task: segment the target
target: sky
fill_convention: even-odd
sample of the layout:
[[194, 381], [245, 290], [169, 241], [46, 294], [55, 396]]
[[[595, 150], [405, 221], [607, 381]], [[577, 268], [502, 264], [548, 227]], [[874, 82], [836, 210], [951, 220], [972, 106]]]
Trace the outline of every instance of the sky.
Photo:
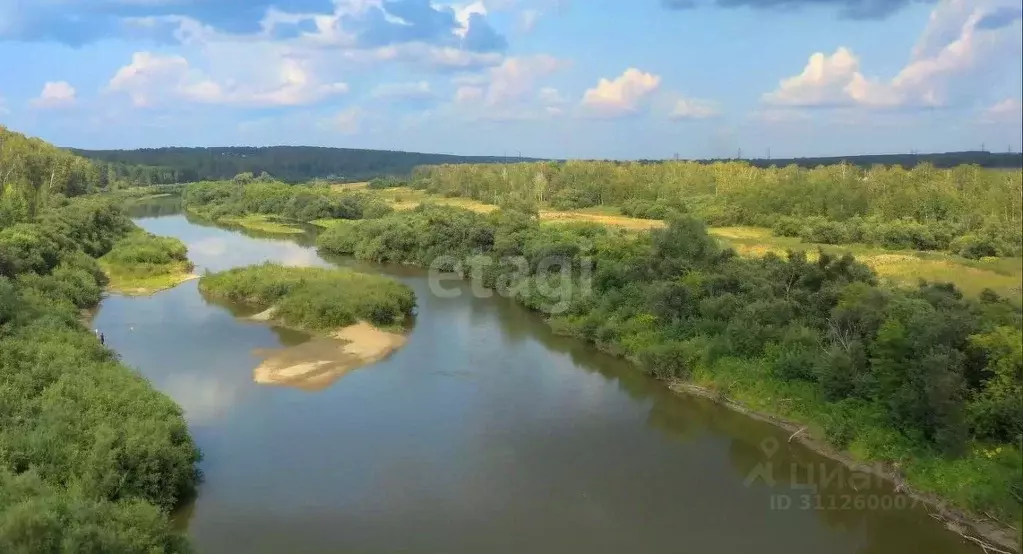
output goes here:
[[785, 157], [970, 150], [1021, 151], [1023, 140], [1023, 1], [1015, 0], [479, 0], [450, 4], [428, 0], [0, 0], [0, 124], [63, 146], [95, 149], [173, 146], [306, 145], [483, 155], [632, 159], [734, 157]]

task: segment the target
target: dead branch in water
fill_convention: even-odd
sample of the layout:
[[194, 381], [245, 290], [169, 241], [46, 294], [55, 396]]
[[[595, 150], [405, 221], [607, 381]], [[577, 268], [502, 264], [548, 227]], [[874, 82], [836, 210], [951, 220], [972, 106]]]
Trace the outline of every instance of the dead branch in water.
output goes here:
[[965, 527], [958, 522], [952, 520], [942, 514], [934, 513], [929, 513], [930, 517], [942, 522], [947, 529], [976, 544], [982, 549], [985, 554], [1014, 554], [1014, 552], [1000, 549], [990, 543], [975, 537], [967, 535]]
[[990, 513], [985, 511], [983, 514], [991, 520], [996, 522], [1015, 531], [1015, 530], [1019, 530], [1014, 526], [1009, 524], [999, 519]]
[[794, 438], [804, 432], [807, 428], [804, 426], [798, 430], [789, 437], [788, 442], [791, 443]]

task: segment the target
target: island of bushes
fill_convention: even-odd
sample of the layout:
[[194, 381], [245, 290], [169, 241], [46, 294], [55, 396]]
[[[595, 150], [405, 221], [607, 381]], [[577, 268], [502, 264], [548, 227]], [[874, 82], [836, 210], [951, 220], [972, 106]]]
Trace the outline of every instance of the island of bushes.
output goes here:
[[380, 360], [404, 344], [403, 327], [415, 306], [415, 294], [405, 285], [382, 276], [365, 274], [346, 269], [332, 269], [308, 267], [290, 267], [267, 263], [202, 276], [199, 284], [201, 292], [208, 297], [243, 304], [258, 312], [252, 319], [276, 322], [285, 326], [314, 332], [319, 338], [277, 353], [254, 371], [258, 383], [320, 388], [352, 369]]

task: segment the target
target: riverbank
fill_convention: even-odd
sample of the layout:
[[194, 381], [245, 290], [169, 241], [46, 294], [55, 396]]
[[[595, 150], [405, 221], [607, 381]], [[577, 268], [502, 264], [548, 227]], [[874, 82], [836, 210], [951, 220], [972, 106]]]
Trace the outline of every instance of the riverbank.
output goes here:
[[[557, 333], [579, 338], [638, 363], [642, 371], [667, 381], [678, 379], [713, 385], [749, 408], [804, 422], [828, 443], [858, 459], [898, 463], [917, 490], [929, 491], [975, 513], [991, 512], [1004, 521], [1016, 519], [1020, 507], [1012, 489], [1019, 484], [1019, 452], [1010, 435], [1014, 421], [1011, 405], [984, 404], [996, 409], [1002, 430], [980, 427], [982, 422], [940, 417], [949, 404], [966, 413], [980, 413], [973, 403], [991, 397], [1000, 380], [979, 378], [973, 386], [961, 378], [973, 369], [951, 359], [944, 367], [920, 363], [935, 352], [952, 347], [958, 360], [980, 355], [979, 365], [991, 376], [1012, 367], [1012, 336], [1018, 336], [1019, 309], [995, 295], [972, 301], [945, 285], [927, 285], [908, 290], [882, 285], [866, 267], [849, 258], [823, 256], [812, 261], [802, 256], [743, 259], [724, 252], [698, 221], [683, 218], [664, 230], [632, 238], [599, 226], [546, 225], [523, 214], [483, 215], [450, 207], [435, 206], [357, 225], [337, 225], [319, 235], [317, 245], [326, 252], [377, 261], [428, 266], [440, 251], [459, 260], [500, 258], [505, 252], [522, 253], [529, 275], [518, 275], [513, 296], [519, 303], [544, 314]], [[562, 276], [535, 274], [552, 252], [562, 253], [559, 262], [581, 272], [585, 263], [598, 268], [589, 284]], [[953, 396], [935, 399], [927, 383], [944, 378], [963, 385]], [[492, 266], [475, 277], [492, 287], [503, 275]], [[575, 245], [585, 241], [596, 249], [584, 259]], [[493, 236], [493, 246], [480, 240]]]
[[806, 425], [766, 412], [756, 410], [729, 398], [720, 391], [690, 381], [670, 380], [664, 384], [676, 394], [694, 396], [709, 400], [750, 418], [773, 425], [790, 433], [789, 442], [794, 441], [819, 454], [844, 465], [851, 470], [883, 479], [894, 487], [894, 492], [904, 494], [915, 501], [927, 506], [932, 517], [938, 520], [950, 531], [977, 545], [985, 552], [1020, 552], [1019, 528], [1015, 528], [990, 516], [985, 517], [960, 510], [938, 495], [917, 490], [907, 482], [899, 469], [891, 464], [868, 463], [855, 457], [847, 451], [837, 450]]
[[301, 234], [306, 231], [296, 226], [281, 221], [273, 217], [261, 214], [249, 214], [244, 216], [233, 216], [221, 217], [215, 220], [219, 223], [230, 225], [236, 225], [250, 230], [273, 234], [290, 235]]
[[109, 252], [97, 260], [108, 280], [107, 290], [114, 293], [129, 296], [141, 296], [150, 295], [176, 286], [184, 282], [199, 278], [193, 271], [194, 267], [187, 257], [187, 249], [183, 242], [176, 238], [160, 237], [140, 231], [135, 231], [115, 243]]

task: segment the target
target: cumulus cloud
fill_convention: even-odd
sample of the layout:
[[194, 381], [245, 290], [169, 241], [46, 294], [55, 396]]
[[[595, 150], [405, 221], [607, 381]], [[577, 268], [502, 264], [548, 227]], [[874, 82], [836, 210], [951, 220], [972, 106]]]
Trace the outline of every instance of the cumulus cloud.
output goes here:
[[108, 83], [107, 91], [127, 94], [135, 106], [146, 106], [178, 100], [212, 104], [224, 104], [255, 107], [264, 106], [292, 106], [314, 103], [331, 96], [348, 92], [348, 85], [340, 82], [320, 84], [298, 60], [282, 59], [271, 72], [269, 82], [240, 82], [232, 79], [221, 83], [210, 78], [201, 71], [192, 67], [183, 56], [163, 56], [146, 52], [138, 52], [133, 55], [131, 63], [120, 68]]
[[[150, 0], [79, 0], [72, 2], [57, 0], [4, 0], [0, 5], [0, 40], [55, 41], [77, 46], [127, 31], [126, 23], [136, 18], [167, 16], [189, 17], [222, 31], [237, 34], [260, 31], [260, 22], [272, 6], [281, 4], [280, 0], [222, 0], [207, 2], [194, 0], [174, 1]], [[287, 5], [290, 11], [302, 13], [330, 13], [334, 8], [333, 0], [288, 0]]]
[[507, 41], [488, 22], [484, 5], [478, 2], [457, 10], [450, 6], [436, 5], [427, 0], [383, 0], [379, 5], [371, 6], [357, 12], [345, 14], [339, 18], [338, 23], [342, 29], [353, 34], [357, 45], [363, 47], [376, 47], [415, 42], [451, 47], [459, 47], [472, 52], [488, 52], [503, 51], [507, 46]]
[[1023, 101], [1013, 98], [1007, 98], [992, 105], [983, 111], [983, 121], [993, 123], [1002, 123], [1007, 122], [1019, 125], [1023, 117]]
[[480, 102], [490, 107], [510, 104], [522, 101], [536, 91], [537, 82], [568, 66], [568, 62], [545, 54], [540, 55], [508, 58], [481, 78], [461, 78], [455, 81], [460, 85], [456, 93], [455, 100], [462, 103]]
[[620, 76], [612, 80], [605, 78], [601, 78], [595, 87], [587, 90], [584, 94], [581, 105], [589, 114], [604, 117], [619, 117], [637, 113], [645, 99], [660, 87], [661, 77], [635, 68], [629, 68]]
[[65, 81], [57, 81], [55, 82], [46, 82], [39, 96], [31, 101], [32, 106], [40, 108], [49, 108], [66, 107], [74, 104], [76, 100], [76, 90], [70, 84]]
[[910, 61], [890, 80], [864, 76], [859, 58], [848, 48], [840, 47], [830, 55], [820, 52], [813, 54], [801, 73], [781, 81], [777, 89], [764, 95], [763, 100], [770, 105], [796, 107], [829, 107], [860, 106], [883, 108], [947, 106], [963, 100], [966, 95], [977, 90], [978, 80], [997, 76], [1007, 56], [1021, 57], [1021, 41], [1016, 19], [1000, 16], [995, 18], [999, 24], [990, 23], [982, 28], [979, 23], [1000, 12], [991, 6], [994, 2], [959, 0], [944, 0], [932, 13], [929, 23], [914, 49]]
[[670, 117], [677, 120], [696, 120], [713, 118], [720, 115], [720, 111], [716, 103], [708, 100], [689, 98], [681, 98], [676, 101]]
[[662, 5], [669, 9], [690, 9], [706, 6], [714, 6], [724, 8], [746, 7], [758, 9], [790, 10], [802, 8], [814, 8], [818, 7], [837, 8], [840, 17], [852, 19], [882, 19], [914, 3], [928, 3], [934, 0], [662, 0]]

